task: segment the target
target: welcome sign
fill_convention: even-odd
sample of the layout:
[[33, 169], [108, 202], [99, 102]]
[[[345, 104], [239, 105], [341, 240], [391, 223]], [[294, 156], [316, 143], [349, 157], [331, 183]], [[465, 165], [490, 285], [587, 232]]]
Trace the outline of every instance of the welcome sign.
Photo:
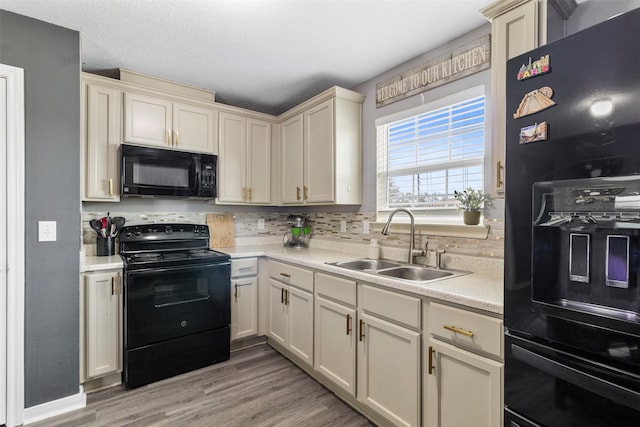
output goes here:
[[485, 35], [445, 55], [439, 57], [419, 66], [410, 69], [381, 82], [376, 85], [376, 106], [379, 108], [383, 106], [473, 74], [486, 69], [490, 67], [490, 35]]

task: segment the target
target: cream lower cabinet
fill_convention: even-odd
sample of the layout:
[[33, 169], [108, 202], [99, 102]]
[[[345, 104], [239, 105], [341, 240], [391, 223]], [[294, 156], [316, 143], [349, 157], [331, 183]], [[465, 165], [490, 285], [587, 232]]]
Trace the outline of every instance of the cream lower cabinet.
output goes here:
[[430, 427], [455, 427], [471, 425], [479, 427], [500, 427], [502, 423], [503, 404], [502, 391], [503, 362], [502, 355], [503, 328], [501, 319], [447, 305], [431, 302], [428, 307], [429, 317], [428, 323], [429, 337], [425, 344], [426, 424]]
[[395, 426], [418, 426], [421, 422], [421, 332], [420, 299], [367, 285], [359, 285], [358, 302], [360, 309], [358, 323], [357, 397], [359, 401]]
[[231, 341], [258, 335], [258, 265], [257, 258], [231, 259]]
[[82, 135], [84, 164], [83, 162], [82, 200], [116, 202], [120, 200], [119, 193], [119, 169], [118, 148], [121, 141], [122, 91], [118, 89], [93, 83], [83, 82]]
[[269, 261], [269, 286], [268, 329], [267, 333], [269, 338], [298, 360], [309, 367], [313, 367], [313, 314], [314, 310], [313, 289], [313, 272], [305, 269], [274, 261]]
[[122, 275], [120, 270], [101, 272], [90, 272], [83, 275], [84, 280], [82, 292], [83, 298], [83, 304], [81, 304], [83, 337], [82, 380], [100, 377], [122, 370]]
[[316, 272], [315, 280], [316, 296], [315, 300], [314, 351], [314, 369], [334, 384], [355, 397], [356, 393], [356, 354], [357, 346], [356, 336], [357, 332], [356, 301], [356, 285], [355, 281]]
[[429, 397], [427, 408], [427, 425], [431, 427], [458, 427], [463, 426], [486, 427], [496, 427], [501, 425], [502, 412], [501, 399], [501, 381], [502, 363], [478, 355], [430, 337], [428, 343], [431, 353], [432, 372], [427, 381], [427, 393]]
[[260, 204], [267, 205], [272, 202], [271, 193], [271, 123], [264, 121], [225, 112], [219, 112], [219, 146], [218, 195], [217, 202], [222, 203], [245, 204]]

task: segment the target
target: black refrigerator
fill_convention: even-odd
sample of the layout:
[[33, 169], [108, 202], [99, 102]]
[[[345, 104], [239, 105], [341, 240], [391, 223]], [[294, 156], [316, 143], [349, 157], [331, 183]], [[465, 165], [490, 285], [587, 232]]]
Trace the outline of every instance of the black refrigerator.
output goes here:
[[511, 59], [507, 65], [506, 96], [507, 100], [505, 214], [505, 377], [505, 426], [640, 426], [640, 9], [636, 9], [570, 36]]

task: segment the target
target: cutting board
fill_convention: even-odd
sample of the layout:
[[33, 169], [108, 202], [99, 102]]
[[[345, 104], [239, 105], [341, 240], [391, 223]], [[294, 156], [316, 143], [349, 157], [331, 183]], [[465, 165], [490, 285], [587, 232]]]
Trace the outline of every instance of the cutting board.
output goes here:
[[210, 248], [216, 248], [234, 246], [234, 227], [233, 214], [212, 213], [206, 215], [206, 220], [209, 227], [210, 235]]

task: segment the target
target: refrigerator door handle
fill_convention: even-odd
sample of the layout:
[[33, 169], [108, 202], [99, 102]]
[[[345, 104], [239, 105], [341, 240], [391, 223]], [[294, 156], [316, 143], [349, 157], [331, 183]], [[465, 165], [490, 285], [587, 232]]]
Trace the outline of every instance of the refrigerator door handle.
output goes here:
[[517, 345], [511, 344], [511, 351], [514, 358], [547, 374], [559, 379], [563, 380], [576, 386], [621, 404], [628, 406], [633, 409], [640, 407], [640, 393], [623, 387], [574, 368], [523, 348]]

